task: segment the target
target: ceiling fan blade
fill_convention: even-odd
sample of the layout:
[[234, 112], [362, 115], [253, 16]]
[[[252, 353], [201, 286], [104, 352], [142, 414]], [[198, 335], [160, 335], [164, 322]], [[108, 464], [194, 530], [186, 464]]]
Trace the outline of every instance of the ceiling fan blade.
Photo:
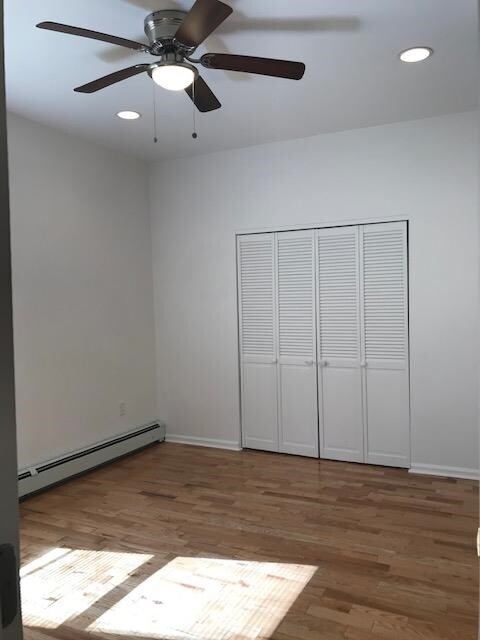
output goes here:
[[186, 16], [183, 22], [175, 34], [175, 40], [189, 49], [195, 49], [233, 12], [232, 8], [219, 0], [197, 0]]
[[139, 64], [113, 73], [105, 76], [79, 87], [75, 88], [74, 91], [82, 93], [93, 93], [99, 90], [119, 82], [133, 76], [148, 70], [150, 66], [149, 64]]
[[67, 34], [79, 36], [101, 41], [140, 51], [148, 51], [148, 45], [123, 38], [91, 30], [49, 21], [37, 24], [37, 28], [54, 31]]
[[207, 84], [199, 74], [194, 82], [194, 83], [185, 89], [186, 92], [200, 112], [207, 112], [215, 110], [221, 107], [221, 104], [211, 90]]
[[202, 56], [200, 61], [203, 66], [208, 68], [250, 73], [290, 79], [299, 80], [302, 78], [305, 72], [305, 64], [298, 62], [229, 54], [207, 53]]

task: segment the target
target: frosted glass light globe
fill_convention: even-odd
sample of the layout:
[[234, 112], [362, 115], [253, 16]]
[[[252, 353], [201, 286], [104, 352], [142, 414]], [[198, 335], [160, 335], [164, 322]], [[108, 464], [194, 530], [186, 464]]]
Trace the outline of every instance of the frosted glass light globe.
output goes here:
[[185, 89], [193, 83], [196, 75], [191, 67], [174, 64], [170, 64], [168, 65], [161, 65], [153, 69], [152, 74], [152, 78], [154, 82], [165, 89], [173, 91], [177, 91]]

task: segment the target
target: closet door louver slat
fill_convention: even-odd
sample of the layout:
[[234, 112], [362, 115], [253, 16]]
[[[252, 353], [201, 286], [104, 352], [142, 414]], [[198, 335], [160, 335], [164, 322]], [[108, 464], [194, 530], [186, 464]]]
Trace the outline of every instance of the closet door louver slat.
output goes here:
[[365, 353], [367, 361], [378, 360], [394, 365], [405, 366], [407, 348], [406, 339], [406, 318], [405, 307], [406, 293], [404, 230], [396, 225], [387, 233], [365, 226], [363, 236], [364, 268], [363, 272], [364, 286], [364, 297]]
[[277, 235], [278, 286], [279, 358], [290, 357], [314, 360], [315, 346], [314, 303], [313, 258], [313, 232], [306, 235], [302, 232], [294, 233], [281, 233]]
[[347, 227], [343, 229], [325, 230], [319, 231], [318, 238], [319, 335], [320, 343], [320, 359], [347, 359], [354, 361], [359, 359], [358, 303], [357, 258], [357, 244], [356, 231], [354, 227]]
[[275, 273], [275, 247], [273, 234], [257, 234], [239, 237], [237, 243], [240, 351], [242, 433], [243, 447], [273, 451], [278, 451], [277, 372], [276, 360], [277, 356]]
[[250, 239], [244, 237], [239, 242], [240, 283], [241, 325], [242, 356], [269, 356], [272, 360], [275, 355], [274, 329], [275, 323], [275, 308], [273, 270], [274, 246], [271, 238], [267, 237], [259, 238], [255, 236]]
[[317, 385], [315, 361], [316, 357], [315, 314], [314, 231], [309, 231], [277, 233], [277, 288], [279, 355], [279, 402], [280, 452], [318, 457]]
[[331, 228], [317, 230], [317, 305], [320, 426], [320, 449], [322, 457], [349, 461], [362, 462], [364, 458], [361, 380], [360, 367], [359, 280], [358, 228], [354, 227]]

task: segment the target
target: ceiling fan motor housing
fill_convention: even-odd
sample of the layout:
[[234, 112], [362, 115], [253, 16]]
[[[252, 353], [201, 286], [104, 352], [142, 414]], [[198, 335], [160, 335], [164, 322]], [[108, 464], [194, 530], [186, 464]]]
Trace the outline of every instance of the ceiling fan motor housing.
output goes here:
[[149, 41], [152, 52], [156, 55], [161, 53], [171, 46], [175, 35], [185, 18], [187, 12], [176, 10], [161, 10], [149, 14], [145, 19], [144, 23], [145, 33]]

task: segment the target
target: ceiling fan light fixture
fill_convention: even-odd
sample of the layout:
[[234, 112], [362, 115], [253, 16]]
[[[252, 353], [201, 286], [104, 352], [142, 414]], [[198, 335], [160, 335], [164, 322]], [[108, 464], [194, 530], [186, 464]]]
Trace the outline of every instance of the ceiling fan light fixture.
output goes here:
[[197, 73], [196, 69], [193, 66], [186, 63], [164, 63], [156, 66], [152, 69], [151, 76], [155, 83], [165, 89], [172, 91], [179, 91], [188, 88], [195, 80]]
[[145, 33], [149, 42], [139, 42], [85, 28], [49, 21], [38, 23], [39, 28], [107, 43], [162, 58], [151, 64], [146, 62], [134, 64], [129, 67], [115, 71], [78, 87], [74, 88], [75, 93], [92, 94], [144, 73], [148, 74], [159, 86], [171, 91], [184, 91], [196, 107], [202, 113], [210, 112], [220, 108], [221, 104], [194, 65], [200, 65], [204, 68], [253, 74], [295, 80], [303, 79], [305, 71], [305, 64], [301, 62], [242, 55], [219, 53], [208, 53], [195, 60], [190, 57], [205, 41], [233, 12], [233, 8], [221, 0], [196, 0], [188, 11], [173, 9], [155, 11], [147, 16], [144, 21]]

